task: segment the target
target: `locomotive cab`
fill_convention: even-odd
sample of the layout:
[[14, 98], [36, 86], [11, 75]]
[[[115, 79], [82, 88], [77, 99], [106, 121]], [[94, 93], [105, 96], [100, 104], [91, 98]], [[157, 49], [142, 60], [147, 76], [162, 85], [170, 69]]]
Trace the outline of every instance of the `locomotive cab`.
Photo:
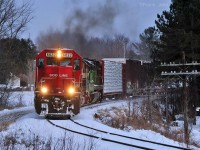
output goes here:
[[36, 57], [36, 68], [35, 91], [35, 96], [34, 100], [35, 108], [36, 112], [40, 115], [47, 116], [70, 116], [74, 114], [78, 114], [80, 111], [80, 99], [81, 79], [82, 59], [74, 50], [68, 49], [46, 49], [39, 53]]

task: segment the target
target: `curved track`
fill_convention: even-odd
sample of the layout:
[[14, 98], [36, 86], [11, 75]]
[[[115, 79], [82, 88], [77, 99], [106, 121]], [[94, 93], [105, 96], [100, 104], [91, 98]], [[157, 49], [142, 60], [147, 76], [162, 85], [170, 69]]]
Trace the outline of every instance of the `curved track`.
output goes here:
[[0, 124], [4, 122], [13, 122], [19, 118], [31, 112], [33, 112], [33, 110], [21, 110], [19, 111], [10, 113], [0, 116]]
[[80, 126], [90, 129], [100, 132], [108, 134], [117, 136], [130, 139], [136, 140], [140, 141], [154, 144], [164, 146], [166, 147], [180, 149], [185, 150], [189, 150], [189, 149], [176, 146], [166, 144], [150, 141], [141, 139], [132, 137], [119, 134], [109, 132], [101, 130], [94, 128], [81, 124], [77, 122], [72, 119], [70, 119], [72, 122]]
[[126, 146], [132, 147], [140, 149], [153, 150], [153, 149], [147, 147], [139, 146], [127, 143], [122, 142], [109, 139], [105, 138], [103, 138], [96, 136], [85, 133], [80, 132], [66, 128], [55, 124], [49, 120], [47, 119], [48, 122], [54, 126], [55, 126], [64, 130], [72, 132], [78, 134], [94, 138], [109, 142], [110, 142], [123, 145]]
[[[147, 143], [152, 145], [152, 147], [159, 147], [159, 149], [163, 148], [174, 149], [189, 150], [189, 149], [176, 146], [161, 143], [145, 140], [128, 136], [123, 135], [110, 132], [105, 131], [88, 126], [85, 125], [77, 122], [72, 119], [70, 119], [70, 121], [79, 126], [96, 131], [99, 131], [97, 132], [111, 135], [124, 138], [128, 140], [134, 140], [140, 142]], [[118, 141], [107, 138], [102, 138], [102, 137], [89, 134], [81, 132], [64, 127], [61, 126], [54, 123], [50, 120], [47, 119], [48, 122], [54, 126], [62, 129], [68, 131], [78, 134], [93, 138], [100, 139], [100, 140], [114, 143], [122, 145], [127, 146], [134, 148], [150, 150], [155, 148], [151, 148], [137, 145], [123, 142]], [[105, 105], [109, 103], [113, 103], [118, 102], [120, 101], [108, 101], [103, 103], [97, 103], [92, 105], [82, 106], [86, 108], [84, 109], [89, 109], [100, 106]]]
[[[77, 122], [71, 119], [70, 120], [70, 121], [79, 126], [96, 131], [100, 132], [101, 133], [107, 134], [120, 137], [131, 140], [135, 140], [140, 142], [147, 143], [152, 145], [152, 147], [158, 147], [159, 145], [159, 149], [164, 148], [172, 149], [189, 150], [189, 149], [176, 146], [166, 144], [150, 141], [137, 138], [132, 137], [119, 134], [114, 133], [101, 130], [84, 125]], [[62, 129], [67, 131], [82, 135], [93, 138], [102, 140], [103, 141], [111, 142], [114, 143], [126, 146], [142, 149], [151, 150], [155, 148], [151, 148], [137, 145], [123, 142], [118, 141], [107, 138], [102, 138], [102, 137], [89, 134], [81, 132], [74, 130], [58, 125], [54, 123], [50, 120], [47, 119], [48, 122], [54, 126]]]

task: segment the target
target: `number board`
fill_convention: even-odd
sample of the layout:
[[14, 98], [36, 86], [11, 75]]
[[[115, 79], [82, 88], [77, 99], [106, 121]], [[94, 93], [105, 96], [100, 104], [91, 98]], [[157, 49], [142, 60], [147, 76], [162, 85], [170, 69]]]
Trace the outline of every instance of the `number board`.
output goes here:
[[[71, 53], [62, 53], [62, 55], [61, 53], [62, 57], [71, 58], [73, 57], [73, 54]], [[57, 55], [57, 53], [51, 53], [47, 52], [46, 55], [46, 57], [56, 57]]]

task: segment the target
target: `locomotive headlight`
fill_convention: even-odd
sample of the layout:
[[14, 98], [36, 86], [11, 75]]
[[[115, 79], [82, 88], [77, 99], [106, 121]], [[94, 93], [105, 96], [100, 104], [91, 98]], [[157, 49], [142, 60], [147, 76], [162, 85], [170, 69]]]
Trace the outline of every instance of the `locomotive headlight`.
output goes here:
[[74, 94], [75, 90], [73, 87], [70, 87], [68, 90], [69, 95], [70, 94]]
[[61, 58], [62, 54], [61, 50], [58, 50], [57, 53], [57, 58]]
[[44, 94], [48, 92], [48, 89], [46, 87], [42, 87], [41, 90], [42, 93]]

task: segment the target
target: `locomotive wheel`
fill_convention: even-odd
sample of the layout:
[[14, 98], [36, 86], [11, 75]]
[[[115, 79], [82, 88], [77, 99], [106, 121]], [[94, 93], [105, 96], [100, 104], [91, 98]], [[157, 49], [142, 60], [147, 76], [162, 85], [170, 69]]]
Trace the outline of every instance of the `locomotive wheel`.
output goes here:
[[41, 112], [41, 104], [40, 100], [36, 95], [34, 98], [34, 106], [37, 114], [40, 114]]
[[77, 98], [73, 100], [74, 108], [72, 111], [76, 116], [79, 112], [80, 114], [80, 100], [81, 99]]

